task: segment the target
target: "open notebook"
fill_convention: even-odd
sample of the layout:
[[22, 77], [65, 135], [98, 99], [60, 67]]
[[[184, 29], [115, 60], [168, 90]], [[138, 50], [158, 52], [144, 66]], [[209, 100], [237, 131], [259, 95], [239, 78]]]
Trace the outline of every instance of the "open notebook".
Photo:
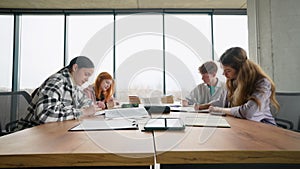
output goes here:
[[184, 118], [184, 122], [186, 126], [203, 127], [219, 127], [230, 128], [230, 126], [229, 124], [223, 116], [220, 116], [210, 115], [209, 114], [204, 116], [190, 117], [186, 117]]
[[81, 123], [71, 128], [69, 131], [85, 131], [102, 130], [118, 130], [138, 129], [138, 125], [137, 125], [136, 121], [128, 119], [115, 119], [111, 120], [84, 120], [80, 122]]
[[116, 118], [145, 118], [150, 117], [150, 116], [144, 107], [139, 107], [141, 108], [129, 108], [111, 109], [105, 110], [105, 118], [111, 119]]

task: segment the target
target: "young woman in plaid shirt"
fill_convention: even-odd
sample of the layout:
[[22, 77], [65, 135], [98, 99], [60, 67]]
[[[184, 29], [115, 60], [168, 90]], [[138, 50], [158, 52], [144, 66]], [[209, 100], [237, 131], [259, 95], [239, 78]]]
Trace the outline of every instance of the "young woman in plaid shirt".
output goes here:
[[89, 77], [93, 74], [94, 70], [94, 65], [92, 61], [88, 58], [84, 56], [79, 56], [71, 60], [70, 64], [51, 76], [40, 86], [36, 92], [28, 109], [29, 113], [27, 120], [33, 123], [37, 124], [41, 124], [49, 122], [53, 122], [76, 119], [82, 116], [87, 116], [94, 115], [96, 109], [91, 99], [90, 99], [78, 88], [83, 84], [88, 81]]

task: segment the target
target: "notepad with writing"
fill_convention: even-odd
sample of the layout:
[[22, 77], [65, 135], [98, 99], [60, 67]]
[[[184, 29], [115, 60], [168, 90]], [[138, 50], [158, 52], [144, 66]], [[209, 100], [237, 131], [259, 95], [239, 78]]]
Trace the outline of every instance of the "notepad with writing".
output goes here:
[[138, 129], [138, 126], [136, 122], [132, 120], [126, 119], [115, 119], [111, 120], [84, 120], [80, 122], [81, 123], [71, 128], [69, 131], [83, 131], [108, 130], [115, 130], [130, 129], [134, 130]]
[[184, 122], [186, 126], [205, 127], [219, 127], [230, 128], [230, 126], [229, 124], [224, 117], [220, 116], [208, 115], [207, 116], [191, 117], [186, 117], [184, 118]]
[[183, 122], [180, 118], [152, 118], [147, 121], [144, 127], [145, 132], [146, 131], [159, 130], [182, 130], [186, 127], [185, 126]]

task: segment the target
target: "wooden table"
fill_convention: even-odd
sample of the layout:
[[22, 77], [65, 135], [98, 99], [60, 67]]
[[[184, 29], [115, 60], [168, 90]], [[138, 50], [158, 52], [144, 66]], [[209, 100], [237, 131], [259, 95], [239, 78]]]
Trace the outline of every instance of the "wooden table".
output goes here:
[[[266, 165], [275, 166], [290, 167], [299, 168], [300, 164], [300, 133], [287, 130], [274, 126], [257, 122], [226, 116], [226, 120], [231, 126], [231, 128], [199, 127], [188, 127], [183, 131], [155, 131], [154, 135], [156, 150], [156, 159], [157, 163], [161, 164], [161, 168], [185, 168], [189, 167], [194, 168], [212, 165], [214, 166], [211, 168], [236, 168], [231, 166], [245, 167], [243, 164], [252, 164], [252, 166], [265, 168]], [[168, 116], [177, 117], [191, 116], [194, 114], [184, 113], [172, 113]], [[261, 164], [259, 165], [253, 165], [254, 164]]]
[[152, 133], [146, 133], [139, 130], [120, 130], [98, 131], [83, 131], [69, 132], [68, 130], [80, 122], [76, 120], [62, 122], [50, 123], [38, 126], [8, 135], [0, 137], [0, 168], [29, 167], [54, 167], [77, 166], [120, 166], [124, 167], [129, 166], [149, 168], [149, 166], [154, 164], [154, 150], [153, 137]]
[[[5, 136], [0, 137], [0, 168], [35, 167], [97, 166], [120, 167], [137, 167], [148, 168], [156, 162], [160, 164], [160, 169], [171, 168], [231, 168], [252, 168], [265, 168], [267, 167], [278, 168], [277, 166], [293, 168], [299, 168], [300, 160], [300, 133], [298, 133], [261, 123], [230, 117], [225, 117], [232, 128], [192, 127], [188, 127], [183, 131], [168, 131], [142, 132], [139, 130], [113, 130], [107, 131], [69, 132], [67, 131], [80, 122], [78, 120], [53, 123], [38, 126]], [[194, 116], [194, 113], [172, 113], [166, 117], [177, 117]], [[165, 115], [156, 115], [160, 117]]]

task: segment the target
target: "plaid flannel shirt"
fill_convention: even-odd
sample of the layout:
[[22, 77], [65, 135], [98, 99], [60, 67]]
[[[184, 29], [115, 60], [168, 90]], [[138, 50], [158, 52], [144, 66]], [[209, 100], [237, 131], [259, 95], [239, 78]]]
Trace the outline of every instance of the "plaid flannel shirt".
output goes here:
[[41, 124], [49, 122], [54, 122], [68, 120], [77, 119], [82, 113], [81, 108], [86, 107], [92, 104], [92, 100], [87, 97], [77, 86], [72, 83], [71, 75], [70, 74], [68, 68], [63, 68], [58, 72], [49, 77], [39, 88], [30, 105], [28, 108], [29, 116], [27, 116], [27, 120], [37, 124]]

